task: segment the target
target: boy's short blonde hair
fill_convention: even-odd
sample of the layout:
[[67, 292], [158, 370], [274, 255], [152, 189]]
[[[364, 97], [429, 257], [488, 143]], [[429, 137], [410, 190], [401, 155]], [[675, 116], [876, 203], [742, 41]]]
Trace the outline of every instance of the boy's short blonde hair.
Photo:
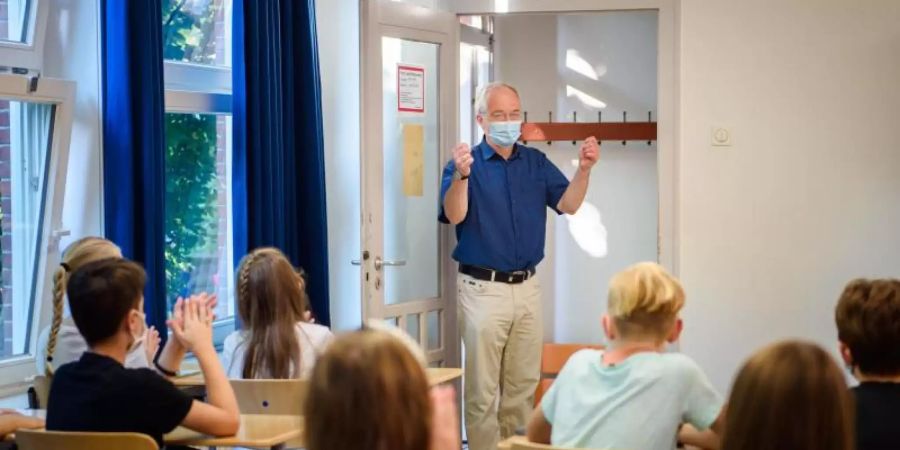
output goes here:
[[664, 340], [685, 302], [685, 294], [681, 283], [657, 263], [645, 262], [631, 266], [615, 275], [610, 282], [608, 300], [608, 313], [622, 337], [652, 337]]

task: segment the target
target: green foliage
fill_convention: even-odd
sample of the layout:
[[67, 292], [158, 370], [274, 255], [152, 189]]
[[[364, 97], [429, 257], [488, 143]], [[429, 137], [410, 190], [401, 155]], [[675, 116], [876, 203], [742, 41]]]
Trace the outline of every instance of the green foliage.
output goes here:
[[[217, 142], [216, 116], [209, 114], [166, 114], [166, 195], [165, 234], [166, 288], [170, 308], [177, 296], [190, 293], [191, 276], [195, 271], [200, 256], [217, 254], [217, 188], [216, 159]], [[165, 59], [211, 65], [216, 62], [215, 29], [216, 15], [222, 7], [223, 0], [163, 0], [163, 53]]]
[[[189, 3], [185, 0], [163, 0], [163, 40], [164, 44], [163, 53], [165, 59], [203, 64], [212, 64], [216, 63], [215, 29], [216, 15], [222, 8], [222, 0], [204, 0], [195, 0]], [[199, 3], [201, 8], [194, 8]]]
[[217, 253], [217, 200], [218, 182], [216, 170], [217, 137], [216, 116], [208, 114], [166, 114], [166, 153], [165, 182], [166, 188], [165, 229], [166, 290], [170, 306], [178, 295], [188, 294], [188, 282], [196, 267], [197, 255]]

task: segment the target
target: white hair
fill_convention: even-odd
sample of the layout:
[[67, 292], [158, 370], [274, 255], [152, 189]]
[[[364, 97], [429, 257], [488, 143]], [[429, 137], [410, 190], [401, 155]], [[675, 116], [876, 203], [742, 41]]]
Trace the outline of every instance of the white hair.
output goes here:
[[510, 90], [519, 97], [518, 91], [511, 85], [501, 82], [492, 82], [479, 88], [477, 93], [475, 107], [476, 105], [476, 113], [484, 115], [488, 112], [488, 103], [490, 94], [495, 90], [499, 88], [506, 88]]

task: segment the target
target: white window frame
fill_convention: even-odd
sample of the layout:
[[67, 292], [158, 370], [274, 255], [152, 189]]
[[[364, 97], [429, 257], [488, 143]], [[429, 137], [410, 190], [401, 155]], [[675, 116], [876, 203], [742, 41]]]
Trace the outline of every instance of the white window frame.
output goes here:
[[9, 67], [24, 68], [40, 72], [43, 68], [43, 50], [46, 33], [48, 10], [48, 2], [43, 0], [31, 0], [33, 4], [26, 19], [28, 32], [24, 42], [19, 42], [0, 40], [0, 65]]
[[[171, 61], [164, 62], [165, 97], [165, 113], [232, 114], [232, 72], [231, 67], [211, 66]], [[226, 177], [226, 203], [229, 217], [226, 233], [226, 255], [227, 261], [233, 261], [234, 255], [233, 214], [232, 171], [228, 170]], [[235, 330], [236, 321], [233, 316], [214, 322], [213, 327], [213, 338], [217, 346], [221, 346], [228, 334]], [[230, 298], [221, 300], [235, 302], [234, 285], [234, 271], [229, 269], [227, 283]], [[232, 168], [232, 153], [230, 149], [226, 153], [226, 167]]]
[[62, 214], [75, 96], [75, 83], [67, 80], [40, 78], [35, 91], [29, 92], [31, 77], [22, 75], [0, 74], [0, 98], [7, 100], [51, 104], [55, 106], [47, 167], [43, 214], [40, 219], [44, 225], [37, 231], [40, 238], [40, 246], [36, 256], [37, 261], [33, 296], [34, 300], [29, 327], [28, 350], [25, 354], [0, 360], [0, 397], [22, 392], [36, 373], [35, 355], [38, 333], [49, 324], [52, 316], [52, 304], [46, 300], [52, 290], [53, 269], [60, 261], [59, 238], [66, 234], [62, 224]]

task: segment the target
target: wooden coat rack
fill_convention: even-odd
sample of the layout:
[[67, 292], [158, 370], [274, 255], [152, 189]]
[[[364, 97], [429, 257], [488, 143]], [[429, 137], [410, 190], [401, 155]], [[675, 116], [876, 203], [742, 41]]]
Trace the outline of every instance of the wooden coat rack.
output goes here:
[[652, 121], [652, 112], [648, 112], [647, 122], [627, 122], [627, 113], [623, 112], [622, 122], [602, 122], [602, 113], [598, 113], [598, 122], [577, 122], [577, 115], [573, 115], [575, 122], [553, 122], [552, 112], [548, 113], [549, 122], [528, 122], [528, 113], [525, 111], [520, 140], [524, 143], [544, 141], [551, 145], [553, 141], [570, 141], [576, 143], [592, 136], [596, 137], [598, 141], [620, 141], [624, 144], [628, 141], [647, 141], [648, 145], [657, 139], [657, 123]]

